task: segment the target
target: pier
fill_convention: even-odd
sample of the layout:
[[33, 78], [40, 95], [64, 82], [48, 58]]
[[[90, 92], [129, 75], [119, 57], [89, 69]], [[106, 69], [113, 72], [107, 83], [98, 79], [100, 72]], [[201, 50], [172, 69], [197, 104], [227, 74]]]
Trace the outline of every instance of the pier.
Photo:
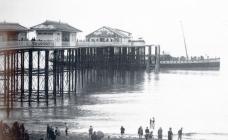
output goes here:
[[151, 45], [139, 46], [129, 43], [102, 42], [98, 43], [84, 42], [79, 42], [74, 46], [53, 46], [54, 42], [50, 41], [14, 41], [10, 42], [0, 42], [0, 85], [1, 89], [0, 93], [1, 103], [9, 108], [13, 107], [14, 102], [28, 102], [29, 106], [33, 101], [38, 103], [43, 102], [48, 104], [51, 99], [55, 104], [58, 97], [64, 99], [64, 95], [77, 94], [78, 92], [77, 88], [83, 88], [83, 81], [92, 77], [88, 74], [88, 70], [92, 72], [101, 69], [123, 69], [127, 70], [152, 68], [154, 69], [159, 59], [160, 50], [158, 46]]

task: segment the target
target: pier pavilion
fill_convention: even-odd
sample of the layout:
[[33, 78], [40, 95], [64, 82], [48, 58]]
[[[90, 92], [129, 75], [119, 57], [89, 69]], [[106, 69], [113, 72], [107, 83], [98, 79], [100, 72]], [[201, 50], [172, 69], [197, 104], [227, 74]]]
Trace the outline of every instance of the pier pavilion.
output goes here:
[[27, 40], [27, 35], [28, 29], [25, 27], [17, 23], [1, 22], [0, 25], [0, 42], [5, 42], [16, 41], [20, 41]]
[[104, 26], [100, 28], [91, 33], [86, 36], [86, 40], [89, 42], [130, 42], [128, 41], [132, 38], [132, 34], [129, 32], [124, 31], [119, 29], [112, 28], [105, 26]]
[[81, 32], [81, 30], [77, 29], [74, 27], [66, 23], [59, 22], [47, 20], [47, 21], [44, 22], [35, 26], [31, 27], [31, 31], [32, 30], [36, 31], [36, 40], [45, 41], [50, 41], [51, 44], [52, 42], [54, 46], [76, 46], [77, 38], [77, 33]]

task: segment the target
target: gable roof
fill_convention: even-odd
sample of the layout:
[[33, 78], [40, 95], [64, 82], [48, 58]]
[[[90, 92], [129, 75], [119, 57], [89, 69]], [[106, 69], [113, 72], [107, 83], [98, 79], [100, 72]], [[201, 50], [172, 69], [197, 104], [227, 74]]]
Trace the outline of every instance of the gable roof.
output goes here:
[[129, 38], [131, 37], [123, 33], [131, 34], [131, 33], [118, 29], [113, 28], [105, 26], [102, 27], [87, 35], [86, 37], [90, 36], [95, 32], [103, 28], [104, 28], [114, 33], [123, 38]]
[[0, 22], [0, 31], [27, 31], [29, 30], [25, 27], [17, 23], [12, 23], [4, 22]]
[[77, 29], [70, 25], [66, 23], [59, 22], [47, 20], [47, 21], [44, 22], [35, 26], [31, 27], [32, 30], [41, 31], [58, 31], [73, 32], [81, 32], [81, 30]]

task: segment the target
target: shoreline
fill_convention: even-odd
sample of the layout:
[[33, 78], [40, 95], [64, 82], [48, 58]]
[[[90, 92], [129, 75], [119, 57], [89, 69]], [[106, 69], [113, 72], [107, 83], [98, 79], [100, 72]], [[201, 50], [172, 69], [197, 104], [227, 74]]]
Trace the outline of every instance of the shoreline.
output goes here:
[[[88, 133], [86, 132], [73, 132], [68, 134], [68, 136], [65, 135], [64, 132], [61, 131], [61, 135], [56, 137], [56, 140], [92, 140], [89, 137]], [[119, 139], [124, 140], [139, 140], [139, 137], [136, 135], [126, 134], [121, 137], [121, 135], [120, 134], [116, 134], [104, 133], [104, 138], [100, 139], [103, 140], [121, 140]], [[31, 132], [29, 133], [30, 139], [31, 140], [40, 140], [42, 138], [45, 140], [46, 140], [46, 134], [45, 132], [41, 132], [35, 131], [37, 132]], [[157, 140], [157, 138], [152, 139], [155, 140]], [[145, 139], [145, 137], [141, 138], [144, 139]], [[162, 139], [165, 140], [167, 139]]]
[[[64, 131], [61, 131], [61, 135], [56, 137], [56, 140], [91, 140], [88, 135], [88, 132], [70, 132], [66, 137]], [[120, 134], [112, 133], [104, 133], [104, 138], [103, 138], [100, 140], [145, 140], [145, 138], [144, 136], [140, 139], [139, 138], [137, 134], [124, 134], [122, 138]], [[44, 139], [42, 140], [46, 140], [46, 132], [42, 131], [31, 131], [29, 132], [30, 140], [39, 140], [42, 138]], [[191, 140], [200, 139], [200, 137], [197, 138], [192, 135], [196, 135], [199, 133], [183, 133], [183, 135], [182, 140]], [[220, 139], [223, 140], [227, 139], [228, 135], [228, 134], [224, 133], [223, 133], [219, 135], [216, 135], [216, 137], [214, 137], [209, 134], [203, 134], [201, 135], [206, 135], [210, 137], [212, 137], [216, 139]], [[165, 132], [163, 135], [163, 140], [167, 140], [167, 136]], [[155, 134], [153, 139], [147, 139], [149, 140], [158, 140], [156, 135]], [[173, 139], [177, 139], [177, 135], [175, 133], [173, 136]], [[207, 139], [206, 137], [205, 139]]]

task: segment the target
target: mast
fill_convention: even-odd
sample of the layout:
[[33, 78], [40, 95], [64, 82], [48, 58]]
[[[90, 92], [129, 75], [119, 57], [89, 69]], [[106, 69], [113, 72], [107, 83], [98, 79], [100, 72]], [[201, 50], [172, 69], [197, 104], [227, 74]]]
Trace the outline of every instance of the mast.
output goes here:
[[187, 49], [186, 40], [185, 38], [183, 25], [181, 21], [180, 22], [181, 28], [184, 42], [186, 55], [187, 61], [188, 59], [188, 53]]

